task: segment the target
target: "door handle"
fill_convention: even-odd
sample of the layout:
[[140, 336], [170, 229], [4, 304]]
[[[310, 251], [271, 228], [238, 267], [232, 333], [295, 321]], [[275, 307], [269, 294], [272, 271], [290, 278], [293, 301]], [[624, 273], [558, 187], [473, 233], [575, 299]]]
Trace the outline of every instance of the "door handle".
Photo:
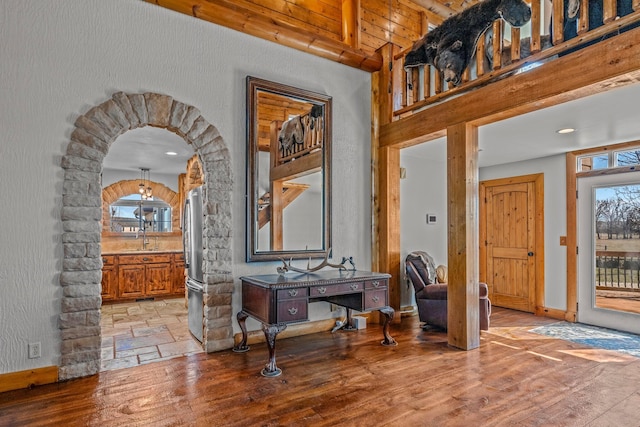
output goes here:
[[534, 255], [534, 252], [528, 252], [528, 254], [527, 255], [531, 257], [532, 256]]

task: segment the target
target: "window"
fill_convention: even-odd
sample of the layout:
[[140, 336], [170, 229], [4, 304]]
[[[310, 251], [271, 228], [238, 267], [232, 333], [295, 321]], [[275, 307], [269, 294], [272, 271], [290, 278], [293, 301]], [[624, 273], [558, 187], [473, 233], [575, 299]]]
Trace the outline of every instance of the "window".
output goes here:
[[634, 149], [632, 150], [615, 152], [615, 162], [617, 166], [625, 166], [640, 165], [640, 149]]
[[600, 169], [605, 169], [609, 167], [608, 153], [604, 153], [602, 154], [590, 155], [586, 156], [578, 157], [578, 172], [582, 172]]
[[131, 232], [135, 233], [144, 231], [149, 232], [171, 232], [172, 225], [171, 216], [171, 206], [162, 200], [141, 200], [139, 194], [132, 194], [119, 199], [114, 203], [110, 205], [110, 231], [117, 232]]
[[637, 165], [640, 165], [640, 148], [634, 148], [629, 150], [605, 152], [577, 157], [577, 172], [585, 172], [595, 170], [619, 167], [625, 167]]

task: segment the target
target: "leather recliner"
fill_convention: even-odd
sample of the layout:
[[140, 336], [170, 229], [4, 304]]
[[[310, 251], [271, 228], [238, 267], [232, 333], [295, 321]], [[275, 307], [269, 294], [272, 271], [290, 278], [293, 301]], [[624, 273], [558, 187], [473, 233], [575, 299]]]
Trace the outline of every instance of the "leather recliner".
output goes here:
[[[416, 251], [407, 255], [405, 262], [406, 275], [412, 281], [420, 321], [425, 323], [424, 327], [433, 326], [447, 330], [447, 283], [437, 283], [436, 276], [436, 268], [431, 256], [422, 251]], [[480, 330], [489, 330], [491, 303], [488, 297], [488, 287], [486, 283], [479, 283], [479, 324]]]

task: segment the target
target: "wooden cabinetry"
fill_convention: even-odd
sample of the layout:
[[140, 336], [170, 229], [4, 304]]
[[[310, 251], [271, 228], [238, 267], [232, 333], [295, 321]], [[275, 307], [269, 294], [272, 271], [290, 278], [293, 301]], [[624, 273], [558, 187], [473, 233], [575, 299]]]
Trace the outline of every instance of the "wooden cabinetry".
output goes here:
[[170, 294], [172, 281], [171, 270], [172, 254], [150, 254], [148, 255], [119, 255], [118, 297], [123, 298], [137, 298]]
[[184, 258], [182, 253], [166, 253], [125, 254], [103, 255], [102, 301], [115, 301], [179, 295], [184, 295]]
[[103, 301], [110, 301], [116, 299], [117, 295], [118, 278], [118, 274], [116, 260], [116, 256], [110, 255], [102, 256], [103, 266], [103, 270], [101, 286], [101, 296]]
[[172, 291], [174, 294], [185, 295], [185, 268], [184, 253], [174, 253], [173, 272], [172, 271], [173, 278], [173, 286]]

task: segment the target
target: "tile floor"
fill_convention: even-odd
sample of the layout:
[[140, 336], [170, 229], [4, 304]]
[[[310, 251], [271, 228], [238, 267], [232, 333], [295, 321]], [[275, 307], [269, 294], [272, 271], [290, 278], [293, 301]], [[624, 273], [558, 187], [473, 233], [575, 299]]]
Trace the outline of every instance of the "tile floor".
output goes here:
[[157, 299], [153, 301], [144, 301], [116, 304], [103, 304], [101, 311], [102, 348], [101, 365], [101, 371], [125, 368], [157, 361], [203, 352], [201, 345], [189, 332], [187, 321], [187, 311], [183, 297], [175, 299]]

